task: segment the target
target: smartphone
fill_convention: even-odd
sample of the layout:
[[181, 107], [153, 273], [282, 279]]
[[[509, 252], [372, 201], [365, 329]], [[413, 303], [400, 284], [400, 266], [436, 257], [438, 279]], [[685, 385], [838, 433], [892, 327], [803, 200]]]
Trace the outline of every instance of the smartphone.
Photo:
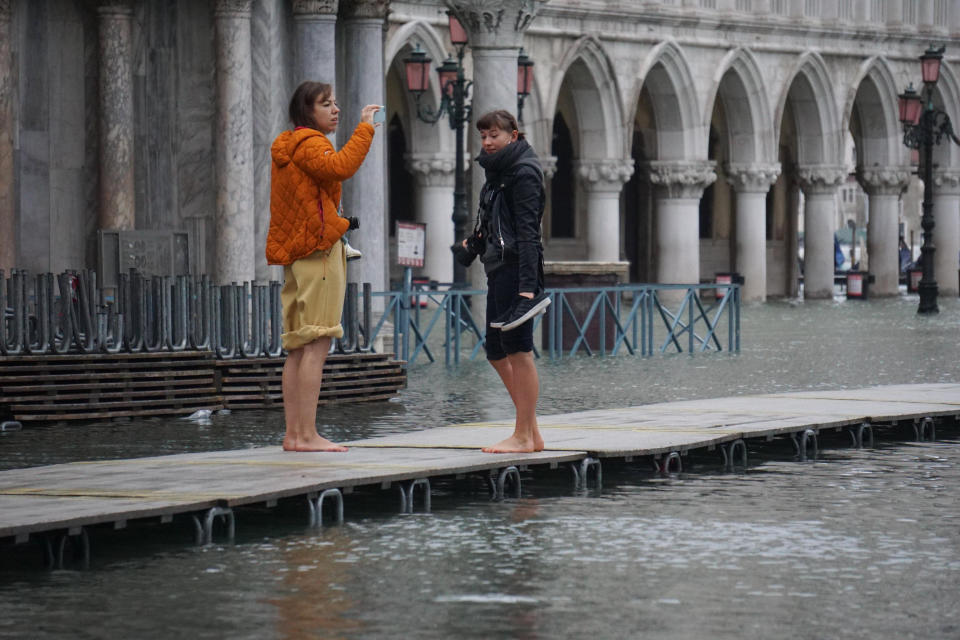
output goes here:
[[382, 105], [379, 110], [374, 113], [373, 118], [373, 123], [381, 123], [385, 122], [385, 110]]

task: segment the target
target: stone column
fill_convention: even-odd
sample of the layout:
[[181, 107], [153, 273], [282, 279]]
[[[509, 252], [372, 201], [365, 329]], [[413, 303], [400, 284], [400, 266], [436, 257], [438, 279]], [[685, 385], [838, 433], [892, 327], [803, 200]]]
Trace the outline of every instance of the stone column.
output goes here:
[[[476, 120], [485, 113], [497, 109], [505, 109], [516, 115], [517, 107], [517, 60], [524, 35], [543, 0], [500, 0], [493, 2], [486, 0], [445, 0], [445, 3], [467, 31], [469, 47], [473, 62], [472, 119], [466, 126], [465, 145], [474, 158], [479, 151], [479, 137], [475, 127]], [[484, 172], [474, 163], [471, 171], [472, 201], [468, 208], [471, 212], [476, 211], [477, 199], [484, 181]], [[471, 269], [470, 278], [478, 288], [486, 285], [482, 268], [476, 266]]]
[[99, 229], [135, 229], [134, 128], [132, 57], [132, 31], [133, 11], [126, 0], [103, 0], [98, 4], [99, 61]]
[[777, 179], [780, 173], [780, 163], [773, 164], [732, 164], [727, 167], [727, 180], [736, 191], [736, 211], [735, 216], [736, 250], [734, 268], [744, 279], [742, 294], [742, 301], [764, 301], [766, 297], [766, 198], [771, 186]]
[[868, 269], [875, 281], [870, 286], [870, 294], [878, 296], [894, 296], [899, 294], [899, 200], [901, 191], [907, 186], [911, 173], [910, 167], [878, 167], [861, 170], [858, 174], [859, 181], [869, 198], [869, 216], [867, 234]]
[[[345, 136], [350, 136], [359, 121], [362, 108], [368, 104], [385, 105], [384, 64], [383, 39], [388, 0], [340, 0], [341, 16], [344, 20], [343, 37], [349, 47], [343, 61], [343, 75], [345, 86], [338, 87], [337, 93], [341, 105], [340, 128]], [[375, 138], [360, 170], [350, 179], [343, 183], [343, 215], [359, 217], [360, 230], [350, 233], [350, 243], [363, 252], [363, 258], [350, 264], [348, 278], [355, 282], [370, 282], [374, 291], [387, 290], [389, 266], [388, 262], [386, 200], [386, 161], [385, 128], [381, 126], [376, 129]]]
[[656, 281], [660, 283], [673, 283], [694, 284], [699, 282], [700, 265], [699, 254], [699, 205], [704, 189], [717, 179], [713, 162], [663, 161], [651, 161], [649, 165], [649, 178], [655, 189], [656, 227]]
[[578, 165], [577, 170], [587, 198], [587, 243], [588, 251], [587, 260], [595, 262], [620, 262], [620, 195], [623, 186], [630, 178], [634, 172], [633, 160], [608, 159], [604, 160], [581, 161]]
[[295, 23], [296, 40], [295, 47], [295, 85], [308, 80], [335, 84], [336, 36], [336, 27], [338, 0], [293, 0], [293, 12]]
[[0, 269], [7, 273], [17, 265], [17, 230], [14, 193], [13, 141], [14, 113], [13, 109], [15, 88], [13, 63], [11, 45], [13, 35], [11, 23], [12, 15], [10, 0], [0, 0]]
[[957, 273], [960, 268], [960, 169], [934, 171], [934, 207], [933, 212], [935, 223], [933, 237], [935, 249], [935, 276], [937, 281], [939, 294], [943, 296], [960, 296], [960, 280]]
[[251, 18], [252, 0], [215, 0], [216, 99], [216, 121], [215, 144], [217, 197], [216, 206], [216, 281], [220, 283], [241, 282], [255, 279], [255, 238], [252, 91]]
[[409, 154], [406, 159], [409, 171], [415, 175], [417, 183], [416, 200], [416, 220], [426, 223], [426, 232], [423, 276], [442, 282], [453, 282], [453, 255], [450, 249], [455, 240], [453, 224], [451, 222], [454, 200], [453, 195], [455, 159], [451, 154]]
[[837, 208], [836, 197], [838, 187], [846, 181], [847, 173], [845, 167], [833, 166], [808, 166], [798, 168], [799, 181], [805, 197], [804, 212], [804, 299], [832, 298], [833, 294], [835, 265], [833, 238]]

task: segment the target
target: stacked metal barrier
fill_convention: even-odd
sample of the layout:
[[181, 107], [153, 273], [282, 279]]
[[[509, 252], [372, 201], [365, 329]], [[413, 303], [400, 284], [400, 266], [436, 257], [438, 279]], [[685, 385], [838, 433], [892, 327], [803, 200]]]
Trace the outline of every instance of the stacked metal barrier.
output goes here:
[[[207, 276], [145, 276], [134, 270], [127, 274], [120, 274], [117, 288], [110, 290], [98, 287], [96, 271], [89, 270], [31, 275], [24, 270], [14, 269], [8, 278], [0, 269], [0, 355], [87, 353], [123, 353], [197, 350], [214, 352], [221, 359], [281, 356], [282, 323], [279, 282], [214, 285]], [[364, 285], [364, 313], [359, 315], [357, 284], [349, 284], [344, 313], [344, 338], [336, 344], [340, 353], [369, 350], [369, 341], [360, 337], [370, 335], [359, 325], [362, 319], [369, 328], [370, 286]]]

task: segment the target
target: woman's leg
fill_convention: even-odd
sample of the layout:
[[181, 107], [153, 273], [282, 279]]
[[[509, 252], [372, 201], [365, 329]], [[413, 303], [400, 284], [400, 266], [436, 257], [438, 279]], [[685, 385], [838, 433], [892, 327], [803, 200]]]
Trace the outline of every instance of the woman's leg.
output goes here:
[[286, 428], [283, 443], [283, 449], [290, 451], [296, 450], [299, 438], [300, 424], [298, 401], [298, 373], [303, 353], [303, 349], [294, 349], [289, 352], [284, 364], [282, 372], [282, 390], [285, 422]]
[[336, 452], [347, 451], [347, 448], [336, 444], [319, 435], [316, 428], [317, 405], [322, 383], [322, 372], [331, 344], [331, 337], [322, 337], [303, 346], [297, 374], [297, 409], [300, 426], [296, 451], [332, 451]]
[[536, 419], [536, 405], [539, 393], [539, 380], [532, 352], [517, 352], [498, 360], [490, 360], [491, 364], [498, 373], [512, 400], [516, 411], [515, 433], [509, 438], [489, 447], [482, 448], [484, 452], [493, 453], [543, 451], [544, 441], [539, 431]]

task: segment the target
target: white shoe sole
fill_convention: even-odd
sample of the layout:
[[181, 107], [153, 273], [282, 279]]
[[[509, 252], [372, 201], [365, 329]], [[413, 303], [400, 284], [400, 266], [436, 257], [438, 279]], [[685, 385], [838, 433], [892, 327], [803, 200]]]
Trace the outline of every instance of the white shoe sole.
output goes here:
[[550, 299], [546, 297], [531, 308], [523, 315], [519, 318], [508, 323], [504, 323], [499, 327], [501, 331], [509, 331], [521, 325], [528, 320], [538, 315], [545, 313], [546, 308], [550, 305]]

